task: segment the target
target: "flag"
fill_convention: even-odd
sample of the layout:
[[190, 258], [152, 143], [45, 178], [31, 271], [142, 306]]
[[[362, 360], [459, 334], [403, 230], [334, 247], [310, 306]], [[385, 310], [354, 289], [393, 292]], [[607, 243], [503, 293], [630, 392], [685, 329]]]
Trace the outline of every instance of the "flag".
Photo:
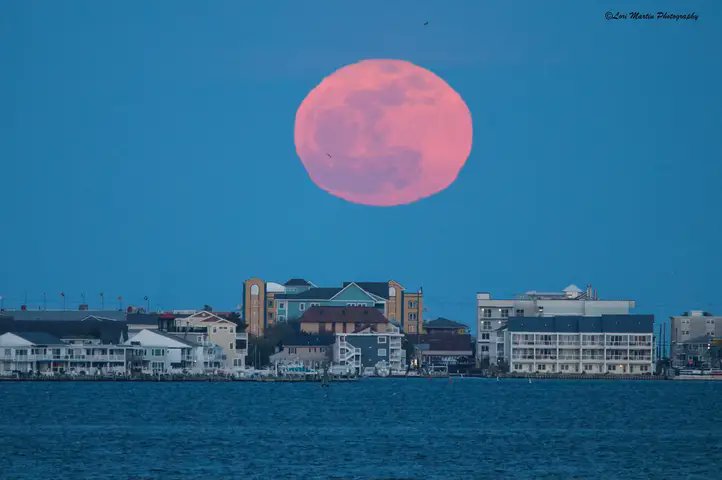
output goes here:
[[61, 292], [60, 295], [61, 297], [65, 297], [65, 296], [64, 292]]

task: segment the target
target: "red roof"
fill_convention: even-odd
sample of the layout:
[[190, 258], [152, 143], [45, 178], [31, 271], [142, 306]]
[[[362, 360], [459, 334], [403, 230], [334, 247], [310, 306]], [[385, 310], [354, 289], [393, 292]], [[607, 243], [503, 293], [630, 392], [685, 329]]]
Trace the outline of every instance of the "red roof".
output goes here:
[[343, 307], [339, 306], [313, 306], [304, 313], [300, 320], [303, 323], [344, 323], [371, 324], [388, 323], [388, 319], [377, 309], [372, 307], [354, 306]]

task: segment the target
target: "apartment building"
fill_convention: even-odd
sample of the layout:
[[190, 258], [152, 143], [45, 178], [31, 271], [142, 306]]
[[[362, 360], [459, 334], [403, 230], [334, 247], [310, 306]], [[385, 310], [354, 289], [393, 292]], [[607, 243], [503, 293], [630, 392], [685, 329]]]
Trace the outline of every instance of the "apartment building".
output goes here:
[[51, 374], [57, 373], [86, 375], [105, 374], [128, 374], [139, 369], [142, 361], [142, 349], [135, 346], [104, 344], [98, 338], [76, 337], [62, 339], [46, 332], [6, 332], [0, 336], [0, 375], [10, 375], [16, 372], [26, 373]]
[[670, 320], [671, 354], [672, 366], [676, 368], [712, 368], [711, 355], [715, 339], [722, 339], [722, 317], [714, 315], [708, 312], [699, 310], [693, 310], [678, 316], [672, 316]]
[[591, 316], [566, 315], [538, 317], [511, 317], [504, 332], [507, 356], [510, 372], [522, 373], [599, 374], [603, 373], [618, 374], [651, 374], [653, 370], [653, 331], [654, 317], [650, 315], [611, 315]]
[[550, 292], [530, 291], [509, 299], [493, 299], [490, 293], [486, 292], [477, 293], [477, 342], [476, 349], [478, 366], [497, 365], [509, 355], [505, 350], [504, 331], [510, 317], [542, 317], [572, 315], [580, 316], [627, 315], [636, 303], [630, 300], [603, 300], [599, 298], [595, 289], [590, 284], [584, 292], [575, 285], [570, 285], [559, 292]]

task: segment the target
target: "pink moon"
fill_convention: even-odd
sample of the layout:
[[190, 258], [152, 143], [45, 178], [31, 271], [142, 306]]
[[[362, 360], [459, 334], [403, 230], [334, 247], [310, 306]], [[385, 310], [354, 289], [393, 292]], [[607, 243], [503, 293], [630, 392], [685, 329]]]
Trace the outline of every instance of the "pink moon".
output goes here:
[[325, 78], [306, 97], [297, 110], [294, 131], [296, 150], [311, 179], [317, 186], [333, 195], [358, 204], [377, 206], [393, 206], [411, 203], [442, 191], [454, 182], [470, 154], [472, 143], [472, 123], [470, 111], [459, 94], [442, 79], [430, 71], [406, 61], [372, 59], [345, 66]]

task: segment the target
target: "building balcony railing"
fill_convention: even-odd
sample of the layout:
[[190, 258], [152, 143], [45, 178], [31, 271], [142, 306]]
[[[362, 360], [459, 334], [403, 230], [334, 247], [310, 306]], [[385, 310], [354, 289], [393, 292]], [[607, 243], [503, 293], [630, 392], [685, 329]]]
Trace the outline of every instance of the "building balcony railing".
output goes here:
[[604, 360], [604, 357], [601, 355], [583, 355], [582, 358], [583, 361], [600, 361], [600, 362]]
[[629, 342], [625, 341], [609, 341], [609, 339], [606, 343], [607, 348], [608, 347], [612, 346], [613, 347], [617, 346], [620, 347], [627, 347], [629, 344]]
[[649, 342], [629, 342], [629, 346], [635, 347], [633, 346], [642, 347], [651, 347], [653, 343]]
[[604, 342], [600, 341], [583, 341], [582, 344], [583, 347], [588, 347], [586, 348], [592, 347], [597, 348], [601, 348], [604, 346]]
[[563, 360], [567, 361], [570, 360], [574, 361], [578, 361], [580, 358], [579, 356], [567, 355], [561, 355], [557, 358], [559, 358], [559, 360]]

